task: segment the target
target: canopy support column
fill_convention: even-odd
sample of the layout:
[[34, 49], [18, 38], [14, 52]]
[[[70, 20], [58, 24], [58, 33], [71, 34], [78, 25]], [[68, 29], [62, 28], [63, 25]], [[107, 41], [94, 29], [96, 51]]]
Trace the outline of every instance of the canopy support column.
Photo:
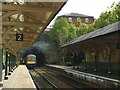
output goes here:
[[3, 85], [2, 80], [2, 72], [3, 64], [2, 66], [3, 56], [3, 51], [4, 50], [0, 49], [0, 87], [4, 86]]
[[5, 67], [5, 77], [4, 78], [5, 80], [8, 79], [8, 75], [7, 77], [8, 73], [8, 52], [6, 52], [6, 56]]
[[11, 75], [11, 54], [9, 52], [9, 58], [8, 56], [9, 64], [9, 71], [8, 75]]

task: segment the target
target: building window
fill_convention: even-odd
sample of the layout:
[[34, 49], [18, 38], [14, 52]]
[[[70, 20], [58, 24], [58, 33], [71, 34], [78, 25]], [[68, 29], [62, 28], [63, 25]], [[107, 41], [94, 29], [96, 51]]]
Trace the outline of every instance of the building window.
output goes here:
[[89, 18], [85, 18], [85, 23], [89, 23]]
[[79, 16], [77, 19], [77, 22], [81, 22], [81, 20]]
[[68, 20], [70, 22], [72, 22], [72, 17], [69, 17]]

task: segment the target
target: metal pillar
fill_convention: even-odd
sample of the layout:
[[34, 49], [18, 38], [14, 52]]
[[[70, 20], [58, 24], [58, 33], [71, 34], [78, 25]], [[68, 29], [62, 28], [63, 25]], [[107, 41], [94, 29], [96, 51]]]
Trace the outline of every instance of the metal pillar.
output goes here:
[[95, 66], [95, 70], [94, 70], [96, 73], [97, 69], [97, 57], [96, 52], [94, 56]]
[[8, 56], [9, 66], [9, 71], [8, 75], [11, 75], [11, 54], [9, 52]]
[[8, 67], [7, 69], [8, 65], [8, 52], [6, 52], [6, 56], [5, 67], [5, 75], [4, 79], [8, 79], [8, 75], [7, 77], [8, 73]]
[[14, 61], [15, 59], [14, 66], [16, 66], [17, 68], [16, 61], [17, 59], [15, 55], [14, 56]]
[[108, 69], [108, 73], [111, 74], [111, 61], [110, 52], [108, 52], [108, 62], [109, 66]]
[[16, 67], [16, 56], [14, 55], [12, 55], [12, 61], [11, 59], [12, 63], [12, 72]]
[[11, 56], [11, 72], [13, 72], [13, 66], [14, 68], [13, 61], [14, 63], [13, 55], [12, 53]]
[[4, 86], [3, 85], [2, 80], [2, 70], [3, 64], [2, 66], [3, 55], [3, 51], [4, 50], [0, 49], [0, 87]]
[[108, 55], [107, 53], [108, 59], [108, 74], [111, 74], [111, 56], [110, 58], [111, 53], [110, 48], [106, 43], [105, 46], [106, 47], [108, 52], [107, 51]]
[[96, 73], [97, 69], [97, 62], [96, 58], [97, 60], [96, 53], [95, 49], [93, 49], [92, 55], [94, 59], [95, 69], [94, 70]]
[[13, 71], [15, 69], [16, 63], [16, 57], [17, 56], [13, 55]]
[[84, 70], [86, 70], [86, 53], [84, 51]]

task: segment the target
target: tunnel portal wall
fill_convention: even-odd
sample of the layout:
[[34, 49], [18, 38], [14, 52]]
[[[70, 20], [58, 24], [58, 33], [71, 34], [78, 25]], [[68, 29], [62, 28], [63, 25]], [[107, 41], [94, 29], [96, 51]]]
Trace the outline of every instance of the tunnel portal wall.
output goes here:
[[44, 66], [45, 65], [46, 55], [38, 48], [34, 48], [30, 49], [24, 52], [23, 57], [23, 58], [25, 61], [26, 64], [26, 59], [27, 55], [31, 54], [36, 55], [36, 66]]

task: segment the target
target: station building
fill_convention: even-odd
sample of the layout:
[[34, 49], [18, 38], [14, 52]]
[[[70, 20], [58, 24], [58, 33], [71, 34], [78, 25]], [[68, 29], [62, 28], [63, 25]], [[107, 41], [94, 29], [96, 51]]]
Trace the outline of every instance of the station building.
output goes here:
[[[30, 80], [28, 71], [25, 66], [20, 66], [20, 68], [18, 68], [17, 67], [19, 64], [23, 59], [21, 56], [22, 56], [20, 52], [21, 49], [27, 49], [32, 47], [36, 41], [38, 37], [42, 34], [51, 21], [57, 14], [61, 9], [67, 2], [68, 1], [60, 0], [57, 2], [54, 0], [49, 1], [29, 0], [27, 3], [26, 0], [2, 0], [0, 4], [0, 9], [1, 7], [0, 14], [0, 90], [1, 88], [1, 87], [6, 88], [6, 86], [9, 88], [16, 88], [15, 83], [15, 82], [19, 81], [21, 81], [20, 83], [18, 82], [17, 85], [25, 85], [20, 87], [25, 88], [30, 88], [29, 85], [26, 85], [26, 82], [30, 82], [28, 81]], [[29, 54], [35, 54], [36, 56], [36, 58], [42, 56], [39, 52], [41, 51], [35, 48], [26, 52], [24, 56], [26, 56]], [[10, 75], [14, 78], [10, 79], [11, 77], [7, 75]], [[4, 80], [7, 84], [7, 86], [5, 83], [4, 85]], [[11, 74], [11, 73], [15, 73], [16, 74]], [[37, 61], [40, 63], [38, 59]], [[5, 81], [6, 79], [8, 82]], [[15, 70], [16, 68], [18, 69], [16, 70]], [[17, 80], [15, 79], [18, 78]], [[20, 73], [19, 71], [20, 69]]]
[[117, 22], [102, 28], [89, 33], [81, 36], [67, 43], [60, 47], [67, 49], [73, 53], [74, 53], [73, 56], [77, 51], [77, 53], [84, 52], [84, 59], [82, 59], [82, 61], [80, 65], [84, 70], [90, 70], [92, 71], [112, 74], [116, 74], [116, 76], [118, 76], [120, 69], [119, 70], [120, 62], [120, 37], [119, 39], [120, 33], [120, 21], [118, 22]]

